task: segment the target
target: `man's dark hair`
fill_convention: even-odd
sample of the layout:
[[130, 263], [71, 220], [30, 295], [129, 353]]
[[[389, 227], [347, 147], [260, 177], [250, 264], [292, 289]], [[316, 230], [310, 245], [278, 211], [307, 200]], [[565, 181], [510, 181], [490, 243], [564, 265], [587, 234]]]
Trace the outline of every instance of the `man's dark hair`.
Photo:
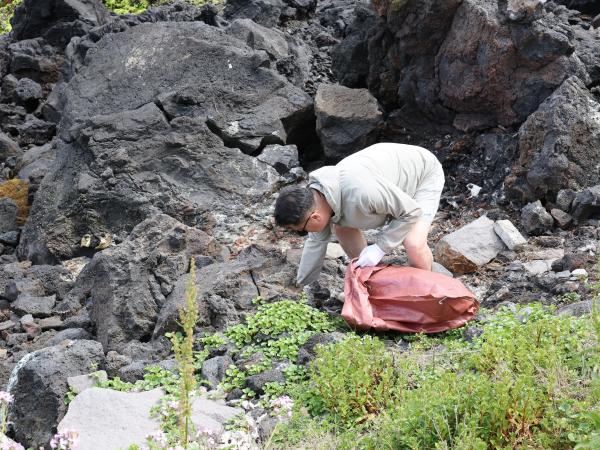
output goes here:
[[311, 189], [307, 187], [293, 186], [288, 186], [281, 190], [275, 204], [275, 210], [274, 214], [276, 223], [281, 226], [290, 225], [298, 225], [310, 213], [314, 206], [315, 200]]

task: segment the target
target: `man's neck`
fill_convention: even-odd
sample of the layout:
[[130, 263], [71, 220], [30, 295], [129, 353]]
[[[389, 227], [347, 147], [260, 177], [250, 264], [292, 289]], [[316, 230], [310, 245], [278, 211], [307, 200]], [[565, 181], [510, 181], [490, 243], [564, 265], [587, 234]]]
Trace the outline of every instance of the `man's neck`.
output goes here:
[[317, 189], [312, 188], [314, 192], [314, 196], [318, 210], [322, 212], [326, 216], [333, 217], [335, 213], [327, 201], [325, 195]]

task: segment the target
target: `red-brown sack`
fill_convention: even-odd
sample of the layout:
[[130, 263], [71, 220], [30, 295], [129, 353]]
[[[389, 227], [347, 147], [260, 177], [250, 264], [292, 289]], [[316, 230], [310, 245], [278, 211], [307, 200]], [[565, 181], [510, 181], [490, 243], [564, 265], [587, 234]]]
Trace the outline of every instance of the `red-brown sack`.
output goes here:
[[409, 267], [387, 265], [359, 268], [354, 259], [348, 266], [345, 278], [345, 298], [342, 316], [350, 326], [359, 329], [394, 330], [404, 332], [417, 332], [434, 333], [460, 327], [473, 318], [480, 306], [474, 295], [460, 281], [442, 274]]

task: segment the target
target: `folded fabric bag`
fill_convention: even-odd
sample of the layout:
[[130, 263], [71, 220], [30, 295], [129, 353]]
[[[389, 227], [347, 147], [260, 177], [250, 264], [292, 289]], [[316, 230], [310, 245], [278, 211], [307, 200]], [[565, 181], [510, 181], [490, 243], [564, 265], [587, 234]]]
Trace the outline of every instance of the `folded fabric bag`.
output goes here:
[[478, 310], [479, 304], [474, 295], [458, 280], [442, 274], [410, 267], [387, 265], [359, 268], [354, 259], [348, 266], [345, 278], [345, 298], [342, 316], [350, 326], [357, 329], [394, 330], [404, 332], [417, 332], [434, 333], [460, 327], [473, 318]]

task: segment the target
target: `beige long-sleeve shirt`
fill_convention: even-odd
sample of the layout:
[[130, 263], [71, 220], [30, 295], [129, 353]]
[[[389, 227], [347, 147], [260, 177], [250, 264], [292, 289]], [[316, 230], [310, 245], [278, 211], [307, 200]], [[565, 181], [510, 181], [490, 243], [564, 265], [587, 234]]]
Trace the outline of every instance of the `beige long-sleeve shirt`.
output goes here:
[[309, 186], [323, 193], [334, 214], [329, 223], [321, 232], [309, 234], [304, 246], [297, 277], [298, 284], [307, 284], [317, 279], [322, 267], [331, 233], [331, 223], [346, 227], [358, 228], [363, 230], [383, 227], [376, 240], [377, 245], [386, 253], [401, 244], [409, 230], [421, 215], [421, 209], [413, 197], [422, 181], [440, 165], [436, 157], [426, 149], [416, 146], [391, 143], [378, 143], [347, 157], [334, 166], [326, 166], [309, 173]]

